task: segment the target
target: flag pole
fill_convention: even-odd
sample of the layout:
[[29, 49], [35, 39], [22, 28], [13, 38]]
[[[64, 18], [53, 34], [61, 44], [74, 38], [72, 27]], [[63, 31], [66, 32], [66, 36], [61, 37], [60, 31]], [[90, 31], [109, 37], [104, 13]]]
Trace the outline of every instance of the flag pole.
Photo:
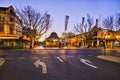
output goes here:
[[82, 17], [82, 47], [84, 47], [83, 35], [83, 30], [85, 17]]
[[65, 20], [65, 29], [64, 34], [65, 32], [65, 37], [64, 46], [67, 47], [67, 44], [66, 44], [68, 36], [66, 32], [67, 30], [67, 28], [69, 17], [70, 16], [66, 15]]

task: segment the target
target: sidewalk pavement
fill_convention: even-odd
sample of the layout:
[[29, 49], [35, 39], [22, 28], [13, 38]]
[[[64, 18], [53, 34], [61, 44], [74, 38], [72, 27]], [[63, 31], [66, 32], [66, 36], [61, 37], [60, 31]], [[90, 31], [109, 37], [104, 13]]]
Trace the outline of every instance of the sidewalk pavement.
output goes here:
[[[82, 47], [61, 47], [61, 48], [58, 47], [47, 47], [45, 48], [45, 47], [39, 46], [34, 48], [34, 49], [86, 49], [86, 48], [82, 48]], [[92, 48], [88, 48], [88, 49], [92, 49]], [[94, 49], [94, 48], [93, 49]]]
[[5, 59], [0, 57], [0, 67], [4, 64], [5, 60]]
[[113, 56], [105, 55], [107, 56], [101, 55], [97, 56], [97, 58], [104, 60], [106, 60], [111, 62], [120, 63], [120, 57]]

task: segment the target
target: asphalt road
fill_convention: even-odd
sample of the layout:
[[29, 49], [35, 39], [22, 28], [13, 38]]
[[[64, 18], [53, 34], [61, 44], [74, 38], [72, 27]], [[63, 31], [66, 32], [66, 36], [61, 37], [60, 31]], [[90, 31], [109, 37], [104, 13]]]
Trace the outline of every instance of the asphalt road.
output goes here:
[[[98, 59], [97, 58], [98, 55], [103, 54], [103, 51], [95, 49], [91, 49], [69, 50], [58, 50], [60, 49], [54, 50], [50, 50], [51, 49], [47, 50], [11, 50], [1, 52], [3, 53], [0, 57], [4, 57], [6, 61], [2, 67], [0, 67], [0, 80], [120, 80], [120, 75], [119, 77], [120, 71], [120, 64], [115, 63], [102, 60]], [[44, 68], [47, 72], [48, 73], [43, 73]], [[35, 65], [35, 61], [37, 64], [38, 66]], [[39, 60], [41, 61], [39, 63], [38, 59]], [[45, 64], [43, 65], [42, 63], [43, 63]], [[36, 62], [38, 61], [38, 63]]]

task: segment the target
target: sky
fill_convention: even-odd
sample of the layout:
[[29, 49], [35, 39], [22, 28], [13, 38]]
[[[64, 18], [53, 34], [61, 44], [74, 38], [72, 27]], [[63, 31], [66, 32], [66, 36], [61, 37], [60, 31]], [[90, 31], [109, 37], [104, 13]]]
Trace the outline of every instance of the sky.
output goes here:
[[48, 11], [48, 12], [50, 15], [51, 21], [52, 19], [52, 23], [51, 27], [47, 33], [47, 36], [49, 36], [51, 32], [57, 32], [58, 36], [60, 37], [63, 32], [64, 32], [65, 26], [65, 15], [68, 15], [69, 16], [69, 20], [67, 28], [67, 32], [71, 31], [74, 32], [73, 27], [74, 29], [74, 24], [79, 23], [82, 21], [82, 17], [86, 17], [87, 12], [88, 13], [92, 16], [93, 16], [94, 20], [94, 25], [95, 23], [95, 19], [98, 18], [102, 20], [104, 18], [108, 16], [114, 15], [116, 13], [120, 13], [120, 0], [0, 0], [0, 6], [5, 7], [7, 7], [11, 5], [14, 7], [15, 7], [21, 8], [27, 5], [29, 5], [34, 8], [41, 11], [42, 12]]

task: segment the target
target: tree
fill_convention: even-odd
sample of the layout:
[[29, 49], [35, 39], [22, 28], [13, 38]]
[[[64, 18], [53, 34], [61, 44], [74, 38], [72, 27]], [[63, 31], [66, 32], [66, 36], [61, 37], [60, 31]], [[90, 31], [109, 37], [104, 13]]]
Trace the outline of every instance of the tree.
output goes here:
[[74, 25], [74, 30], [79, 33], [84, 33], [88, 31], [87, 28], [87, 24], [84, 25], [84, 21], [85, 19], [86, 18], [82, 17], [82, 23], [78, 23]]
[[89, 44], [88, 40], [89, 42], [89, 38], [90, 40], [92, 36], [91, 32], [93, 23], [93, 17], [90, 16], [90, 14], [86, 14], [87, 19], [86, 17], [86, 23], [83, 22], [85, 22], [85, 18], [83, 16], [82, 21], [82, 23], [78, 24], [78, 23], [75, 25], [74, 26], [75, 31], [76, 31], [81, 34], [84, 33], [89, 32], [85, 35], [84, 35], [86, 38], [87, 43]]
[[74, 34], [76, 33], [70, 32], [64, 33], [63, 31], [62, 36], [63, 38], [67, 37], [68, 38], [76, 35]]
[[41, 13], [30, 6], [26, 6], [20, 9], [16, 9], [16, 12], [19, 17], [22, 21], [21, 25], [22, 25], [23, 28], [25, 28], [25, 30], [24, 34], [28, 37], [30, 38], [30, 43], [31, 41], [30, 45], [30, 48], [33, 48], [34, 46], [35, 39], [38, 39], [39, 38], [48, 31], [50, 25], [49, 22], [50, 15], [47, 14], [47, 12], [43, 14], [41, 14]]
[[115, 27], [116, 31], [119, 31], [120, 29], [120, 13], [116, 13], [115, 16]]
[[92, 30], [93, 21], [93, 17], [91, 16], [90, 15], [90, 14], [85, 15], [87, 16], [87, 20], [88, 28], [88, 32]]
[[114, 25], [113, 18], [114, 20], [113, 16], [110, 16], [106, 18], [103, 20], [103, 27], [109, 29], [107, 30], [112, 30], [110, 31], [114, 30], [114, 26], [113, 28]]

